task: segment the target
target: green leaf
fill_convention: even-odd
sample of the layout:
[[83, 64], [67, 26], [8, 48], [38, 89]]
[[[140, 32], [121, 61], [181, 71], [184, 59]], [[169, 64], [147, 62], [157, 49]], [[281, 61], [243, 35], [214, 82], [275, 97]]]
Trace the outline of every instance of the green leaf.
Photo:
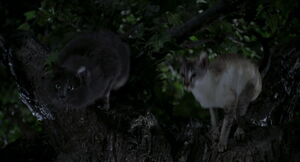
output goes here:
[[135, 24], [137, 20], [133, 14], [130, 14], [130, 15], [126, 17], [126, 21], [131, 24]]
[[25, 12], [24, 15], [26, 18], [26, 20], [31, 20], [35, 18], [36, 16], [36, 11], [27, 11], [29, 12]]
[[170, 13], [167, 14], [168, 23], [172, 25], [177, 25], [181, 24], [181, 22], [180, 15], [176, 13], [177, 14], [173, 13], [172, 14]]
[[264, 8], [262, 4], [260, 4], [257, 9], [257, 15], [256, 16], [260, 15], [263, 11]]
[[189, 39], [192, 41], [198, 41], [198, 38], [197, 37], [193, 35], [194, 36], [190, 36]]
[[170, 41], [170, 39], [169, 35], [165, 33], [160, 33], [162, 34], [157, 34], [152, 36], [149, 41], [149, 43], [147, 43], [147, 45], [152, 46], [154, 52], [158, 52], [162, 47], [163, 49], [163, 47], [165, 43]]
[[246, 42], [250, 42], [250, 37], [246, 35], [244, 35], [244, 39]]
[[26, 31], [30, 29], [30, 27], [28, 23], [24, 23], [17, 28], [20, 30], [26, 30]]

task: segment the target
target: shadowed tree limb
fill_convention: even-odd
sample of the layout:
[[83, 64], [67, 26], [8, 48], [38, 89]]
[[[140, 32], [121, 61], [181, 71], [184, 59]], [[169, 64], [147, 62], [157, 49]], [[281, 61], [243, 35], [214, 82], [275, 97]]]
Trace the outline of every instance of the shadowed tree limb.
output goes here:
[[192, 18], [181, 25], [180, 26], [171, 28], [168, 32], [172, 38], [175, 38], [177, 42], [182, 42], [186, 37], [200, 29], [225, 15], [237, 11], [238, 7], [242, 4], [246, 3], [248, 1], [238, 0], [219, 0], [216, 4], [209, 8], [205, 11], [193, 17]]

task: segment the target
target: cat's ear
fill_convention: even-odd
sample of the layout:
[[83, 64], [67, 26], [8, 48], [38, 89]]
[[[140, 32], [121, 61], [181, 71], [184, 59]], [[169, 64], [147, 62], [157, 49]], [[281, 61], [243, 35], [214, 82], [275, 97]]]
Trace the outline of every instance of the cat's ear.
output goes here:
[[86, 67], [84, 66], [80, 66], [82, 67], [78, 68], [76, 73], [77, 79], [78, 77], [81, 83], [89, 84], [91, 80], [90, 79], [90, 73]]
[[85, 66], [81, 66], [81, 67], [77, 69], [77, 74], [76, 72], [77, 75], [81, 75], [87, 72], [87, 70]]
[[201, 67], [202, 68], [207, 68], [208, 64], [208, 56], [206, 52], [201, 52], [199, 56], [197, 61], [197, 65]]

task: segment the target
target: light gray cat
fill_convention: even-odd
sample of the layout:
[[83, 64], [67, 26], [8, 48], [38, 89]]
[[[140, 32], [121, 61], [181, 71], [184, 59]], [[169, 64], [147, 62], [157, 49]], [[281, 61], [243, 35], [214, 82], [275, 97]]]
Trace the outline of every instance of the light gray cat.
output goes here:
[[129, 57], [130, 53], [127, 45], [121, 41], [119, 37], [112, 33], [106, 31], [102, 32], [82, 34], [69, 42], [58, 56], [58, 60], [55, 64], [53, 74], [45, 80], [46, 89], [50, 95], [46, 102], [47, 102], [56, 107], [63, 107], [79, 109], [89, 106], [99, 99], [104, 99], [104, 109], [109, 109], [109, 101], [110, 91], [118, 89], [125, 84], [129, 75]]
[[[197, 59], [189, 60], [183, 60], [181, 65], [180, 72], [184, 80], [184, 84], [188, 91], [191, 91], [194, 96], [203, 108], [209, 108], [210, 112], [212, 128], [216, 134], [217, 123], [213, 108], [220, 108], [224, 109], [224, 117], [220, 135], [219, 138], [218, 150], [221, 152], [226, 150], [230, 131], [232, 125], [234, 120], [237, 120], [238, 125], [241, 118], [246, 114], [249, 103], [257, 98], [261, 91], [262, 85], [261, 76], [256, 65], [255, 65], [249, 60], [243, 57], [234, 54], [222, 55], [217, 57], [209, 63], [207, 53], [202, 53]], [[243, 136], [244, 132], [240, 124], [235, 133], [235, 138], [240, 138]]]

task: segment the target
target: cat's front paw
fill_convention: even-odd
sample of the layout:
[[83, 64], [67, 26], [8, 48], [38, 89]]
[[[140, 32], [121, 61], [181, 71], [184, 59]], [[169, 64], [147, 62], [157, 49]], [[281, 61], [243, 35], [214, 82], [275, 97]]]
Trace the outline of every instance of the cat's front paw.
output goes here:
[[97, 106], [97, 108], [102, 109], [100, 110], [105, 110], [106, 111], [110, 109], [110, 104], [108, 103], [104, 104], [102, 104]]
[[245, 138], [245, 132], [242, 128], [238, 127], [234, 134], [234, 138], [238, 141], [244, 140]]
[[108, 103], [104, 104], [103, 109], [105, 110], [109, 110], [110, 109], [110, 105], [111, 104]]
[[218, 148], [218, 152], [225, 152], [227, 149], [227, 144], [226, 144], [219, 142], [218, 146], [217, 150]]
[[210, 132], [211, 137], [212, 141], [217, 142], [220, 136], [220, 133], [218, 127], [215, 127], [211, 129]]

